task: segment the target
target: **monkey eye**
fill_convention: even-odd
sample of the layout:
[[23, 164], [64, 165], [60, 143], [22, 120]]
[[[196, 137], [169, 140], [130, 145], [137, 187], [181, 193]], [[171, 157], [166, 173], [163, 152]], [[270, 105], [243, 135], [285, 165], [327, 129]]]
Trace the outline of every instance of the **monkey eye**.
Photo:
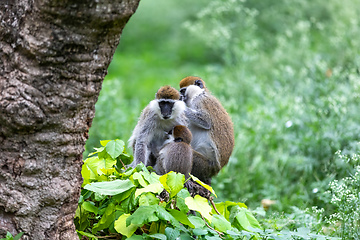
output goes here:
[[200, 87], [201, 89], [204, 88], [203, 83], [201, 80], [196, 80], [195, 83], [195, 85]]
[[180, 94], [184, 96], [186, 91], [186, 88], [181, 88], [180, 90]]
[[176, 142], [182, 142], [184, 140], [182, 138], [178, 137], [173, 140]]

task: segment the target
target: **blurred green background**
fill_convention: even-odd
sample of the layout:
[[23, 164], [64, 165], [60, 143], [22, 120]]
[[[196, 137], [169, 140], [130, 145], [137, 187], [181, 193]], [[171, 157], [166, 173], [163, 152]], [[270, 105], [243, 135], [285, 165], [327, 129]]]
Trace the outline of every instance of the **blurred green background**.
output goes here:
[[330, 181], [341, 178], [352, 172], [355, 166], [342, 160], [334, 153], [338, 150], [350, 155], [359, 151], [360, 117], [360, 20], [360, 6], [356, 1], [346, 0], [341, 1], [269, 0], [215, 0], [211, 1], [203, 0], [192, 1], [142, 0], [137, 11], [124, 29], [119, 46], [108, 70], [96, 108], [96, 115], [91, 128], [84, 156], [99, 144], [99, 140], [120, 138], [127, 142], [143, 108], [152, 100], [157, 89], [165, 84], [178, 88], [179, 80], [189, 75], [195, 75], [203, 78], [211, 92], [220, 100], [231, 116], [235, 127], [236, 145], [229, 163], [213, 181], [213, 186], [220, 199], [245, 202], [249, 207], [256, 208], [264, 198], [278, 201], [272, 208], [279, 211], [289, 211], [293, 205], [303, 209], [312, 206], [326, 207], [329, 201], [321, 194], [326, 191]]

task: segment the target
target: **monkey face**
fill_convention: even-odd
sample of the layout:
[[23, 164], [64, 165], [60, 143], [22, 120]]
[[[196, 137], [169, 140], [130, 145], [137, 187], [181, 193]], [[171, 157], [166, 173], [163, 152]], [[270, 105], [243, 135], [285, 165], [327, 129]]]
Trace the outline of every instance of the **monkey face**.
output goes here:
[[174, 101], [170, 100], [159, 100], [158, 102], [161, 114], [161, 116], [163, 119], [167, 119], [171, 118], [173, 110], [174, 105]]

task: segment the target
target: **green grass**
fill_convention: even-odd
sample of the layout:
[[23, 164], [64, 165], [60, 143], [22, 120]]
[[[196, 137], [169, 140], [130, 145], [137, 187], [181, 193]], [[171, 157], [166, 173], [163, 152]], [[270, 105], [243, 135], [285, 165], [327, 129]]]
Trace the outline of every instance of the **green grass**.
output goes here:
[[348, 155], [359, 151], [360, 116], [359, 112], [360, 88], [360, 22], [358, 18], [360, 9], [353, 1], [347, 0], [340, 3], [334, 0], [324, 3], [319, 0], [311, 1], [204, 1], [191, 1], [173, 2], [162, 0], [156, 2], [142, 1], [138, 10], [124, 30], [119, 47], [109, 68], [96, 108], [96, 114], [86, 147], [89, 151], [102, 139], [128, 139], [144, 106], [153, 99], [158, 88], [164, 85], [170, 85], [177, 88], [180, 80], [187, 75], [197, 75], [202, 77], [213, 94], [219, 98], [232, 117], [235, 127], [236, 145], [229, 163], [213, 181], [213, 186], [221, 200], [243, 201], [254, 210], [263, 198], [267, 198], [278, 201], [271, 210], [293, 212], [293, 206], [303, 209], [314, 206], [325, 207], [329, 214], [336, 209], [323, 194], [328, 188], [329, 181], [343, 178], [354, 171], [354, 166], [348, 164], [335, 155], [337, 149]]

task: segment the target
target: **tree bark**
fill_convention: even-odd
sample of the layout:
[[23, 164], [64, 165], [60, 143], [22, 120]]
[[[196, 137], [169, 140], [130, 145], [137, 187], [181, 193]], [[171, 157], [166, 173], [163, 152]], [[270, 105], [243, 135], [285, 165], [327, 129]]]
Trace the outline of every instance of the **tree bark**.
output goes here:
[[73, 222], [78, 200], [80, 194], [82, 155], [90, 126], [95, 113], [95, 106], [104, 76], [118, 44], [121, 32], [127, 21], [137, 8], [139, 0], [0, 0], [0, 182], [0, 237], [4, 237], [7, 230], [14, 235], [20, 232], [25, 232], [23, 239], [78, 239]]

